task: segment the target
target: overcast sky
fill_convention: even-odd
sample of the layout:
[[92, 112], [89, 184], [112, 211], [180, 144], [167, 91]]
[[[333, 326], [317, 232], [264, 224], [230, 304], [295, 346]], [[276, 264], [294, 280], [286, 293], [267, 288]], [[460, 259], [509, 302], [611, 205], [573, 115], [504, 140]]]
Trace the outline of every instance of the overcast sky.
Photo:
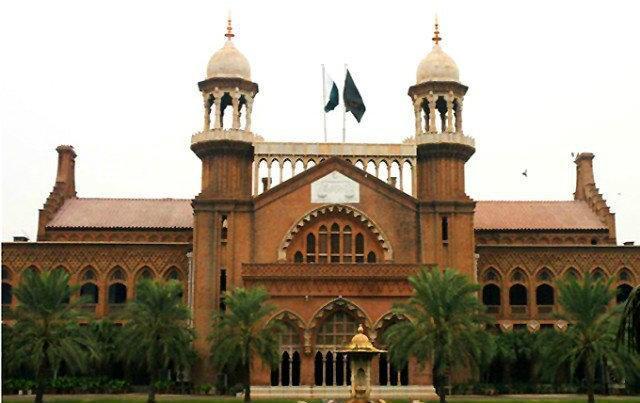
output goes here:
[[[77, 151], [76, 182], [79, 197], [165, 197], [192, 198], [199, 190], [200, 162], [189, 148], [190, 136], [202, 126], [201, 96], [195, 84], [204, 78], [209, 57], [222, 45], [227, 9], [232, 9], [237, 46], [251, 62], [253, 80], [261, 87], [254, 105], [253, 130], [271, 141], [322, 141], [321, 63], [338, 82], [343, 79], [343, 65], [347, 62], [368, 108], [360, 125], [348, 118], [348, 142], [399, 142], [414, 132], [413, 111], [406, 89], [415, 82], [416, 66], [431, 48], [433, 14], [440, 14], [443, 49], [457, 61], [462, 81], [470, 87], [465, 100], [465, 134], [475, 137], [477, 151], [467, 165], [467, 191], [474, 199], [557, 200], [571, 199], [575, 184], [575, 168], [570, 153], [589, 150], [597, 155], [594, 161], [596, 182], [617, 217], [618, 241], [640, 240], [640, 92], [639, 11], [635, 1], [492, 1], [464, 0], [372, 2], [368, 1], [196, 1], [170, 2], [148, 1], [20, 1], [3, 1], [0, 8], [0, 124], [2, 143], [2, 240], [24, 233], [34, 240], [38, 214], [55, 181], [57, 144], [72, 144]], [[330, 139], [339, 140], [340, 112], [329, 114]], [[520, 174], [527, 168], [528, 179]]]

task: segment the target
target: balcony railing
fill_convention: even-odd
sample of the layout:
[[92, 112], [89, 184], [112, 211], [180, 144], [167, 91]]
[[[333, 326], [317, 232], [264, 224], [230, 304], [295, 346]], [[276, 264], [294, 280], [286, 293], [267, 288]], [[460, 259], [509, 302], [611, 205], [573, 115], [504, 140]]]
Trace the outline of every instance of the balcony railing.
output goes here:
[[510, 307], [512, 316], [519, 318], [526, 317], [528, 313], [528, 309], [527, 305], [511, 305]]
[[538, 316], [541, 318], [548, 318], [552, 316], [554, 306], [552, 305], [539, 305], [537, 306]]
[[486, 305], [486, 309], [488, 314], [494, 314], [496, 315], [500, 313], [500, 305]]

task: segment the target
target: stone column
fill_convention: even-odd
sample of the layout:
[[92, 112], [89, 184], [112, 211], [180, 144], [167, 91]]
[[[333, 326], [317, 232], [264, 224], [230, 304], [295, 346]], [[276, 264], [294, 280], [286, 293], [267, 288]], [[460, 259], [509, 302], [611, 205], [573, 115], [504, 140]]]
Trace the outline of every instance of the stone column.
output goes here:
[[293, 386], [293, 381], [292, 383], [293, 377], [293, 354], [292, 352], [289, 356], [288, 361], [289, 359], [289, 379], [288, 386]]
[[256, 197], [258, 195], [260, 178], [259, 177], [259, 168], [260, 162], [258, 161], [254, 161], [253, 174], [253, 193]]
[[246, 117], [245, 126], [244, 130], [250, 132], [251, 130], [251, 122], [253, 98], [250, 94], [245, 96], [246, 100]]
[[343, 379], [342, 381], [343, 385], [347, 385], [347, 356], [345, 353], [343, 356]]
[[232, 101], [233, 113], [232, 118], [233, 116], [232, 123], [232, 128], [236, 130], [240, 128], [240, 117], [239, 102], [241, 94], [240, 93], [239, 89], [236, 87], [234, 91], [231, 93]]
[[431, 133], [435, 133], [437, 132], [436, 125], [436, 96], [434, 96], [433, 92], [430, 91], [428, 97], [427, 95], [427, 99], [429, 110], [429, 119], [428, 132]]
[[322, 386], [326, 386], [326, 357], [323, 353], [322, 358], [322, 375], [321, 373], [322, 379]]
[[385, 368], [387, 376], [386, 386], [391, 384], [390, 375], [391, 377], [391, 365], [389, 360], [389, 356], [387, 356], [386, 368]]
[[279, 171], [278, 184], [282, 183], [283, 181], [283, 162], [279, 159], [278, 158]]
[[221, 129], [222, 127], [222, 116], [221, 103], [221, 99], [224, 94], [224, 93], [216, 88], [213, 93], [214, 99], [215, 108], [215, 112], [214, 129]]
[[335, 354], [333, 358], [332, 365], [332, 382], [333, 386], [336, 386], [337, 384], [336, 374], [337, 360], [337, 354]]
[[203, 131], [205, 132], [210, 130], [210, 123], [211, 105], [209, 101], [210, 94], [206, 93], [203, 94], [204, 118], [204, 124]]
[[422, 125], [421, 106], [422, 100], [421, 98], [418, 98], [414, 99], [414, 104], [415, 126], [415, 135], [417, 136], [421, 134], [423, 132]]
[[278, 368], [278, 386], [282, 386], [283, 385], [282, 378], [282, 354], [279, 356], [281, 357], [280, 362]]
[[[267, 164], [267, 172], [268, 184], [268, 188], [270, 188], [272, 187], [272, 183], [271, 168], [273, 160], [270, 160]], [[266, 188], [265, 190], [267, 190]]]
[[446, 97], [447, 107], [447, 115], [446, 113], [447, 119], [446, 132], [451, 133], [455, 132], [454, 128], [453, 123], [454, 116], [453, 105], [454, 96], [452, 91], [449, 91], [449, 92]]
[[455, 124], [456, 130], [455, 128], [456, 133], [463, 134], [462, 123], [463, 99], [464, 98], [459, 98], [458, 100], [457, 98], [457, 106], [458, 106], [456, 111], [455, 118], [456, 119]]

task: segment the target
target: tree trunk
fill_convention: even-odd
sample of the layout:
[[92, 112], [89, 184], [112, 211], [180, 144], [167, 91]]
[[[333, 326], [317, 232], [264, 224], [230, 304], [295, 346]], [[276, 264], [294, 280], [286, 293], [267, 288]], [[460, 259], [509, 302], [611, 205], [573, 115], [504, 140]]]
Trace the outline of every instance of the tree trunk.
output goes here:
[[41, 403], [43, 402], [44, 390], [44, 384], [42, 381], [38, 381], [36, 388], [35, 400], [33, 401], [36, 403]]
[[442, 369], [439, 363], [434, 364], [432, 372], [434, 388], [437, 395], [438, 395], [440, 403], [446, 403], [446, 397], [444, 379], [444, 374], [442, 374]]
[[155, 370], [153, 370], [152, 373], [149, 386], [148, 393], [148, 397], [147, 402], [150, 403], [155, 403], [156, 399], [156, 382], [158, 378], [156, 374], [158, 372]]
[[587, 387], [588, 403], [595, 403], [594, 388], [594, 381], [595, 363], [591, 362], [588, 358], [586, 361], [586, 367]]
[[244, 396], [244, 400], [245, 402], [249, 402], [251, 401], [250, 390], [250, 371], [251, 365], [249, 356], [248, 354], [246, 360], [245, 365], [245, 369]]
[[45, 386], [45, 379], [48, 372], [48, 362], [46, 356], [46, 352], [45, 355], [44, 360], [41, 364], [36, 374], [36, 392], [34, 402], [37, 403], [42, 403], [43, 401]]

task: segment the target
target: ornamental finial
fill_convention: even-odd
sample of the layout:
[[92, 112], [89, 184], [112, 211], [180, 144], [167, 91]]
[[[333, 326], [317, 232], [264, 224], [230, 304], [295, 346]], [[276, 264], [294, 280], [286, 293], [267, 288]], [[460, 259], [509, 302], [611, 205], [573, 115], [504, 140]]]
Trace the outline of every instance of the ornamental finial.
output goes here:
[[232, 24], [231, 13], [229, 12], [227, 20], [227, 24], [225, 37], [229, 40], [235, 36], [233, 32]]
[[437, 14], [435, 17], [434, 26], [434, 36], [432, 39], [436, 46], [437, 46], [442, 39], [439, 34], [440, 34], [439, 27], [439, 22]]

